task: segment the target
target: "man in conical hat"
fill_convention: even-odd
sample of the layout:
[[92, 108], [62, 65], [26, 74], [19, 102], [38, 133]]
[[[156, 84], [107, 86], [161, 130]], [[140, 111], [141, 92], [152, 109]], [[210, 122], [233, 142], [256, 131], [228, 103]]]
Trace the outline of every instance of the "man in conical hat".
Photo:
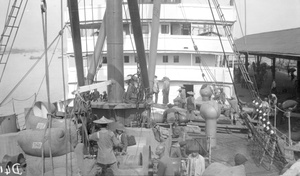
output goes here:
[[101, 173], [102, 171], [102, 174], [106, 175], [107, 170], [109, 167], [112, 171], [114, 176], [119, 174], [119, 173], [117, 165], [117, 160], [113, 152], [113, 147], [122, 147], [119, 140], [116, 137], [113, 132], [107, 129], [107, 124], [111, 123], [114, 121], [108, 119], [103, 116], [103, 117], [97, 120], [93, 121], [94, 123], [99, 124], [100, 127], [100, 131], [92, 133], [93, 134], [89, 135], [89, 140], [91, 140], [96, 141], [98, 145], [97, 164], [98, 171], [100, 171], [100, 167], [102, 168]]

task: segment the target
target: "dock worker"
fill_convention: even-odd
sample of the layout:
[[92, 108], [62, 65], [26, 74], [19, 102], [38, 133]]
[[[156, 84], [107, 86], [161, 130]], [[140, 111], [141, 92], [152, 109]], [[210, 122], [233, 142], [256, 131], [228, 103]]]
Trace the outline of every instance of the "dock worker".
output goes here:
[[173, 105], [171, 104], [169, 104], [167, 105], [168, 109], [166, 109], [163, 113], [163, 122], [166, 123], [173, 123], [177, 121], [178, 119], [178, 113], [179, 113], [177, 109], [173, 108]]
[[164, 77], [162, 81], [163, 81], [163, 90], [162, 88], [163, 96], [163, 104], [167, 105], [169, 102], [169, 95], [170, 85], [170, 81], [168, 77]]
[[154, 101], [156, 105], [158, 101], [159, 88], [158, 79], [157, 81], [157, 76], [155, 75], [154, 79], [153, 88], [153, 92], [155, 96], [155, 101]]
[[119, 140], [118, 140], [113, 132], [107, 129], [107, 124], [113, 122], [113, 121], [108, 119], [103, 116], [103, 117], [97, 120], [93, 121], [95, 123], [100, 126], [100, 131], [95, 132], [90, 135], [89, 136], [89, 140], [92, 140], [97, 142], [98, 146], [97, 163], [96, 165], [98, 173], [106, 174], [108, 168], [112, 169], [113, 175], [118, 175], [119, 171], [117, 165], [117, 160], [114, 154], [113, 149], [115, 147], [122, 147], [122, 146]]
[[188, 93], [187, 91], [188, 96], [187, 101], [187, 110], [190, 114], [191, 113], [195, 110], [195, 98], [194, 97], [195, 93], [193, 91], [189, 91]]
[[132, 76], [130, 80], [128, 80], [128, 86], [127, 91], [125, 97], [125, 103], [136, 103], [137, 101], [137, 77], [133, 76]]

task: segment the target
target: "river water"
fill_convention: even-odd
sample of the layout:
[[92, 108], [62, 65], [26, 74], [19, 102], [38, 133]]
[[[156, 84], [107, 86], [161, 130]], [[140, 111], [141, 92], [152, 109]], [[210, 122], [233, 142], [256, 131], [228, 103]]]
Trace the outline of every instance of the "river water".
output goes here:
[[[18, 85], [18, 83], [22, 78], [29, 70], [39, 59], [43, 52], [44, 51], [39, 52], [32, 52], [12, 54], [9, 59], [2, 79], [0, 83], [0, 102], [3, 102], [0, 108], [0, 116], [7, 115], [15, 113], [18, 114], [19, 124], [21, 126], [23, 126], [24, 120], [24, 108], [28, 108], [32, 106], [35, 100], [38, 101], [47, 101], [47, 93], [46, 88], [45, 79], [42, 81], [45, 76], [45, 61], [44, 56], [32, 70], [24, 80]], [[50, 64], [49, 71], [50, 98], [51, 102], [54, 102], [63, 99], [63, 84], [62, 65], [62, 61], [60, 51], [52, 52], [54, 51], [48, 51], [48, 61], [52, 60]], [[67, 73], [67, 67], [65, 63], [64, 73]], [[14, 90], [11, 95], [7, 97], [13, 89]], [[65, 82], [67, 83], [67, 78], [65, 76]], [[65, 85], [67, 90], [67, 84]]]

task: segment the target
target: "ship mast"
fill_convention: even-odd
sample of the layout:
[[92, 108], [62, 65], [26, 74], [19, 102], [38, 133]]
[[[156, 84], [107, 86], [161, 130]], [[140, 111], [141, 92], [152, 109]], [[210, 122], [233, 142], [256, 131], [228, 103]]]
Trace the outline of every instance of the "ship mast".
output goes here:
[[70, 21], [71, 31], [72, 36], [74, 53], [76, 66], [77, 78], [78, 86], [84, 86], [84, 78], [83, 63], [82, 50], [80, 34], [79, 16], [78, 11], [78, 4], [77, 0], [68, 0], [68, 5]]

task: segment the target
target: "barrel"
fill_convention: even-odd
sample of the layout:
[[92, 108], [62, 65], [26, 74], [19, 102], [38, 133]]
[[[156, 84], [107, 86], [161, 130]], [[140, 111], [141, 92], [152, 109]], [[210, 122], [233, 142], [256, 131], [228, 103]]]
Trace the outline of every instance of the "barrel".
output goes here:
[[[72, 152], [65, 155], [54, 157], [53, 158], [53, 163], [54, 173], [64, 172], [62, 171], [65, 170], [66, 167], [69, 168], [68, 172], [69, 172], [68, 176], [72, 171], [72, 175], [77, 175], [78, 171], [78, 166], [76, 156], [74, 152]], [[38, 157], [27, 155], [25, 155], [26, 160], [27, 164], [27, 176], [35, 176], [42, 175], [43, 164], [43, 160], [42, 157]], [[52, 169], [51, 158], [46, 158], [44, 159], [45, 167], [45, 173], [50, 172], [52, 172]], [[66, 165], [66, 158], [67, 156], [67, 161], [68, 165]], [[57, 176], [56, 173], [55, 176]]]
[[120, 164], [119, 167], [120, 169], [135, 168], [142, 167], [142, 155], [141, 153], [138, 155], [125, 155], [117, 156], [117, 160], [118, 160]]
[[16, 121], [17, 118], [16, 114], [11, 114], [13, 115], [4, 116], [0, 116], [0, 135], [3, 134], [9, 133], [13, 133], [18, 131]]
[[[25, 153], [26, 154], [33, 156], [41, 157], [42, 156], [41, 151], [42, 153], [42, 142], [44, 138], [44, 130], [24, 130], [19, 132], [18, 138], [17, 140], [19, 145]], [[67, 140], [67, 136], [65, 134], [64, 130], [63, 130], [59, 128], [51, 128], [51, 148], [52, 156], [60, 156], [73, 151], [74, 149], [71, 145]], [[46, 135], [46, 139], [44, 145], [44, 156], [46, 157], [50, 157], [50, 153], [48, 135], [50, 131], [47, 128]]]

